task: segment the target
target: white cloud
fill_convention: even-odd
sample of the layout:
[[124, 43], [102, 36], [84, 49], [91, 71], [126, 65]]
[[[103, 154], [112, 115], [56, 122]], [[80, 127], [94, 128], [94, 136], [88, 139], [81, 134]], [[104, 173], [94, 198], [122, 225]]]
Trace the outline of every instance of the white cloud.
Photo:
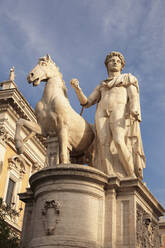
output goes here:
[[31, 49], [35, 51], [38, 53], [45, 52], [46, 48], [50, 49], [48, 50], [53, 50], [55, 45], [54, 43], [53, 45], [51, 40], [50, 42], [42, 31], [41, 33], [42, 28], [31, 19], [24, 18], [23, 13], [21, 14], [23, 15], [12, 15], [9, 13], [7, 13], [8, 18], [12, 21], [10, 22], [14, 21], [17, 23], [17, 27], [21, 30], [22, 34], [20, 34], [26, 37], [26, 42], [24, 45], [25, 49], [29, 50]]

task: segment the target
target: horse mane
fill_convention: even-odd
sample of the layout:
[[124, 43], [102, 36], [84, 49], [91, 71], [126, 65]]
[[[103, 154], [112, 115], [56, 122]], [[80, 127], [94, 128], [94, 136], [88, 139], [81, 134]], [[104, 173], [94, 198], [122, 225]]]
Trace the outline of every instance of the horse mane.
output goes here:
[[59, 70], [59, 68], [51, 58], [48, 54], [47, 56], [46, 56], [39, 58], [39, 62], [42, 61], [47, 62], [45, 63], [50, 63], [54, 66], [56, 70], [59, 75], [60, 78], [62, 82], [62, 89], [65, 97], [68, 98], [67, 89], [65, 83], [63, 79], [63, 75], [62, 74]]
[[59, 71], [59, 67], [58, 67], [55, 65], [59, 74], [60, 77], [62, 81], [63, 87], [62, 85], [62, 89], [66, 98], [68, 98], [67, 89], [65, 83], [64, 79], [63, 81], [63, 76], [61, 72]]

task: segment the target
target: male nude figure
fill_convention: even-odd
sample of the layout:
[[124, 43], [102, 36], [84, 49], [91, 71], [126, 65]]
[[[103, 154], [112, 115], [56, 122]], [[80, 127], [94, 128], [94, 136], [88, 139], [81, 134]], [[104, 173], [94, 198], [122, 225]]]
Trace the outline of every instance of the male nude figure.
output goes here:
[[133, 157], [128, 149], [125, 141], [126, 131], [126, 119], [129, 118], [135, 121], [140, 121], [140, 111], [138, 91], [138, 84], [137, 80], [133, 75], [129, 74], [120, 74], [125, 64], [124, 58], [122, 54], [118, 52], [112, 52], [107, 55], [105, 62], [107, 69], [108, 74], [108, 78], [95, 88], [91, 95], [87, 98], [84, 94], [79, 86], [79, 83], [77, 79], [72, 79], [71, 84], [75, 91], [77, 95], [81, 105], [87, 108], [96, 103], [97, 103], [97, 108], [95, 116], [95, 122], [97, 139], [100, 144], [101, 162], [103, 164], [104, 170], [103, 171], [110, 175], [114, 174], [113, 170], [113, 166], [110, 161], [110, 144], [112, 140], [114, 141], [120, 161], [124, 168], [125, 172], [127, 176], [135, 177], [135, 173], [133, 161]]

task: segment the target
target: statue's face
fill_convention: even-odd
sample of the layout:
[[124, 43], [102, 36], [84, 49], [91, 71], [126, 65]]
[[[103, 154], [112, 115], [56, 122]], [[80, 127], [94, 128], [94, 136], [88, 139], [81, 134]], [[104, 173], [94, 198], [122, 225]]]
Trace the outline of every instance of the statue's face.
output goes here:
[[122, 70], [122, 66], [120, 58], [117, 56], [113, 56], [113, 58], [112, 56], [108, 62], [107, 67], [108, 72], [120, 72]]

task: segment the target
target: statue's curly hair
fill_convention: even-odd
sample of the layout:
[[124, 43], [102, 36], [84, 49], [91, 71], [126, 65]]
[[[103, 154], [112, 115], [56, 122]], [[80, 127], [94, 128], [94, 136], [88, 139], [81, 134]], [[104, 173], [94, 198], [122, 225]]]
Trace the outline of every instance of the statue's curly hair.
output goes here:
[[124, 68], [125, 63], [124, 56], [119, 52], [113, 51], [107, 55], [104, 63], [105, 63], [106, 68], [107, 66], [107, 65], [111, 57], [116, 56], [118, 56], [119, 57], [121, 61], [122, 69]]

